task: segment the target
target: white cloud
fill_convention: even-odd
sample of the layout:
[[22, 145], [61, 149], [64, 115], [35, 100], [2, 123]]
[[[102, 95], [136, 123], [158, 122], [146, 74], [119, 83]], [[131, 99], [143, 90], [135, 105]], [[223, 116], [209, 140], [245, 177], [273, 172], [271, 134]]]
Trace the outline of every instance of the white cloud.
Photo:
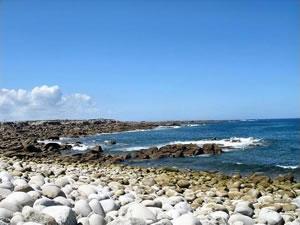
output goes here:
[[16, 89], [0, 89], [0, 120], [27, 120], [50, 119], [69, 119], [94, 118], [99, 117], [99, 112], [89, 95], [77, 93], [69, 95], [64, 95], [59, 87], [60, 86], [52, 86], [42, 85], [44, 86], [35, 87], [31, 90]]

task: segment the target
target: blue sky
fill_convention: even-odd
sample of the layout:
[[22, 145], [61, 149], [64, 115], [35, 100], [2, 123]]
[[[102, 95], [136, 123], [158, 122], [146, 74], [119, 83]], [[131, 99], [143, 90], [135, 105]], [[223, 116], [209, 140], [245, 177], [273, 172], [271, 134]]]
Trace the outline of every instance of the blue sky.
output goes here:
[[[88, 105], [81, 105], [81, 109], [74, 117], [106, 117], [129, 120], [202, 119], [276, 118], [300, 117], [300, 30], [300, 2], [296, 0], [278, 1], [274, 0], [254, 1], [128, 1], [73, 1], [69, 0], [39, 1], [3, 0], [0, 4], [1, 37], [0, 88], [6, 88], [0, 94], [0, 108], [2, 119], [19, 118], [20, 114], [11, 116], [12, 112], [17, 110], [32, 98], [32, 88], [58, 85], [58, 89], [39, 88], [33, 93], [49, 93], [54, 95], [57, 102], [48, 100], [44, 110], [51, 106], [53, 110], [58, 102], [65, 102], [64, 96], [72, 96], [72, 103], [81, 104], [78, 99], [87, 99], [81, 96], [73, 98], [75, 93], [80, 93], [91, 98], [93, 112], [88, 111]], [[23, 89], [28, 92], [27, 99], [20, 103], [20, 97], [12, 96], [12, 90]], [[37, 114], [44, 118], [39, 111], [28, 113], [28, 104], [22, 113], [30, 118]], [[70, 117], [66, 106], [65, 112], [56, 117]], [[1, 94], [3, 104], [1, 112]]]

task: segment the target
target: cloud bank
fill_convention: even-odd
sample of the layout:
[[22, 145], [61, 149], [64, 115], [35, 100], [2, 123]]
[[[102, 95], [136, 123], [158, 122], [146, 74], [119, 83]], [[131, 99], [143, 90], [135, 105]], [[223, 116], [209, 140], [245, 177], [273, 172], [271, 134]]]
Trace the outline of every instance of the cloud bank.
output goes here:
[[0, 89], [0, 120], [29, 120], [52, 119], [83, 119], [100, 117], [99, 112], [89, 95], [77, 93], [65, 96], [59, 86], [50, 86], [44, 85], [42, 86], [35, 87], [31, 90], [15, 89]]

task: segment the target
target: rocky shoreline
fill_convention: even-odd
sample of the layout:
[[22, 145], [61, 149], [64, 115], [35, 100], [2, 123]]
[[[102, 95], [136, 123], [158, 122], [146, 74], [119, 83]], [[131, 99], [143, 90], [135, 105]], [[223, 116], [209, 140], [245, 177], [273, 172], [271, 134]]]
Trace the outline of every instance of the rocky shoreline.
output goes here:
[[151, 129], [157, 126], [168, 126], [176, 124], [175, 122], [143, 123], [122, 122], [111, 120], [92, 120], [90, 121], [53, 121], [13, 123], [1, 123], [0, 150], [0, 224], [31, 225], [47, 224], [52, 225], [56, 224], [71, 225], [142, 225], [146, 224], [161, 225], [212, 225], [216, 224], [225, 225], [246, 225], [259, 224], [280, 225], [284, 224], [293, 225], [300, 225], [300, 184], [295, 181], [292, 175], [285, 175], [272, 179], [261, 174], [255, 174], [243, 177], [238, 174], [232, 176], [228, 176], [221, 173], [189, 171], [180, 171], [170, 168], [140, 168], [114, 163], [126, 160], [150, 159], [164, 157], [186, 157], [199, 154], [221, 154], [222, 150], [219, 146], [211, 145], [200, 147], [193, 145], [174, 145], [166, 146], [162, 149], [149, 149], [124, 155], [111, 156], [103, 153], [100, 146], [85, 153], [71, 155], [62, 153], [68, 151], [71, 146], [65, 145], [38, 143], [37, 139], [56, 139], [62, 136], [76, 136], [136, 129]]
[[244, 178], [239, 175], [228, 176], [218, 173], [180, 171], [169, 169], [140, 168], [114, 164], [105, 166], [98, 163], [70, 163], [55, 161], [42, 163], [33, 159], [29, 161], [2, 157], [0, 161], [1, 170], [0, 175], [0, 218], [1, 224], [16, 224], [34, 225], [38, 224], [95, 225], [140, 225], [149, 224], [162, 225], [237, 224], [281, 224], [298, 225], [300, 221], [300, 183], [296, 183], [291, 176], [282, 176], [272, 180], [266, 176], [255, 174]]

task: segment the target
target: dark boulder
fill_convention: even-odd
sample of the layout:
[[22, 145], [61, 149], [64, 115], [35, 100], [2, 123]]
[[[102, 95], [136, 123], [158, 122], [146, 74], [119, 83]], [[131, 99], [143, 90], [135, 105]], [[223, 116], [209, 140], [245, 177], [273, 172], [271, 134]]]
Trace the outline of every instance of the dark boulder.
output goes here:
[[212, 143], [214, 144], [204, 144], [202, 147], [204, 155], [205, 154], [212, 154], [214, 155], [223, 153], [222, 152], [222, 150], [220, 146], [216, 144]]
[[24, 141], [22, 141], [23, 150], [26, 152], [40, 152], [41, 150], [41, 149], [37, 147], [37, 140], [35, 139], [28, 139]]
[[45, 150], [56, 150], [56, 151], [60, 149], [61, 147], [61, 145], [57, 143], [53, 142], [49, 143], [47, 143], [44, 147]]

